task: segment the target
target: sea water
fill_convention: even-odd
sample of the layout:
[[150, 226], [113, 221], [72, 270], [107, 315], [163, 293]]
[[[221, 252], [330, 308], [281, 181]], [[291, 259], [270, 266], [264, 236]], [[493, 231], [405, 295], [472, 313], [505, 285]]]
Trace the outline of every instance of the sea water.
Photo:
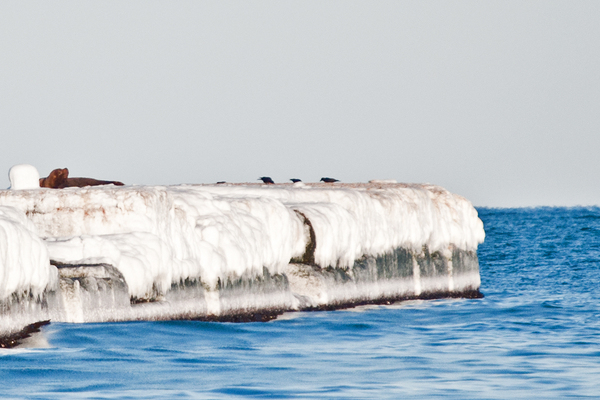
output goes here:
[[186, 321], [85, 324], [52, 323], [27, 342], [28, 347], [0, 350], [0, 398], [124, 398], [137, 399], [170, 398], [212, 399], [248, 398], [459, 399], [529, 399], [600, 398], [600, 208], [478, 209], [487, 237], [479, 249], [482, 299], [451, 299], [403, 302], [384, 306], [367, 306], [338, 311], [288, 313], [269, 323], [217, 323]]

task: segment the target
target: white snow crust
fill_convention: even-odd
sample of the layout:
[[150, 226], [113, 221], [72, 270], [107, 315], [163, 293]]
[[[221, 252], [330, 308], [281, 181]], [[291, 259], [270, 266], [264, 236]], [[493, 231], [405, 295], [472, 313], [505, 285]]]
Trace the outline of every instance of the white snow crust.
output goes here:
[[[52, 260], [70, 263], [110, 263], [120, 270], [128, 283], [131, 296], [143, 298], [156, 291], [166, 292], [172, 284], [187, 279], [200, 279], [208, 289], [216, 287], [218, 279], [261, 274], [264, 266], [272, 273], [282, 273], [293, 257], [302, 257], [309, 239], [298, 210], [310, 220], [316, 236], [315, 262], [322, 267], [332, 266], [349, 267], [363, 255], [380, 255], [401, 246], [420, 252], [425, 244], [430, 250], [448, 252], [452, 246], [465, 250], [475, 250], [484, 238], [483, 224], [469, 201], [438, 186], [397, 184], [386, 181], [376, 181], [368, 184], [293, 184], [272, 185], [250, 184], [103, 187], [55, 189], [41, 189], [34, 191], [0, 191], [0, 203], [18, 208], [27, 214], [43, 238]], [[19, 263], [3, 267], [2, 293], [19, 285], [3, 283], [21, 268]], [[38, 281], [50, 284], [53, 278], [36, 271]]]

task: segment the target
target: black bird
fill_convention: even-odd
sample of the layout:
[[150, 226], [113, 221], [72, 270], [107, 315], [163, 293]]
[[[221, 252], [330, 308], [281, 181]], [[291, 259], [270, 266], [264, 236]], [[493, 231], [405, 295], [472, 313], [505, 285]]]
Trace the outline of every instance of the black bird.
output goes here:
[[324, 177], [319, 180], [327, 183], [330, 183], [339, 182], [339, 180], [332, 178], [326, 177]]
[[290, 179], [293, 183], [302, 182], [300, 181], [302, 180], [293, 178], [291, 179]]
[[264, 181], [263, 182], [263, 183], [268, 184], [274, 184], [274, 181], [269, 177], [261, 177], [257, 179]]

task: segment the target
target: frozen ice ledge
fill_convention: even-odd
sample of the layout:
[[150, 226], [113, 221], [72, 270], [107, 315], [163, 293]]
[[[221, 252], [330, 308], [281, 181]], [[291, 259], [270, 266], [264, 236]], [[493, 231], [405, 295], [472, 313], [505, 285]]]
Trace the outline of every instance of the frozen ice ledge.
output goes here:
[[379, 182], [364, 184], [244, 184], [100, 187], [56, 189], [0, 190], [0, 335], [10, 335], [27, 325], [46, 320], [72, 322], [179, 319], [234, 320], [261, 320], [288, 310], [329, 309], [367, 303], [379, 303], [403, 299], [449, 297], [479, 297], [480, 282], [477, 247], [484, 239], [483, 224], [469, 201], [438, 186]]

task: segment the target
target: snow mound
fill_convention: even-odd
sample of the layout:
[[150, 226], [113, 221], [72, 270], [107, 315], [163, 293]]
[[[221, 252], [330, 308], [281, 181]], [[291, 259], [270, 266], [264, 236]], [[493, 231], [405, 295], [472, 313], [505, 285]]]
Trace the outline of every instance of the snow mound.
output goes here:
[[31, 165], [25, 164], [20, 164], [14, 166], [10, 168], [9, 173], [9, 179], [11, 184], [10, 189], [16, 190], [20, 190], [35, 189], [40, 187], [39, 182], [40, 177], [39, 173], [35, 167]]

